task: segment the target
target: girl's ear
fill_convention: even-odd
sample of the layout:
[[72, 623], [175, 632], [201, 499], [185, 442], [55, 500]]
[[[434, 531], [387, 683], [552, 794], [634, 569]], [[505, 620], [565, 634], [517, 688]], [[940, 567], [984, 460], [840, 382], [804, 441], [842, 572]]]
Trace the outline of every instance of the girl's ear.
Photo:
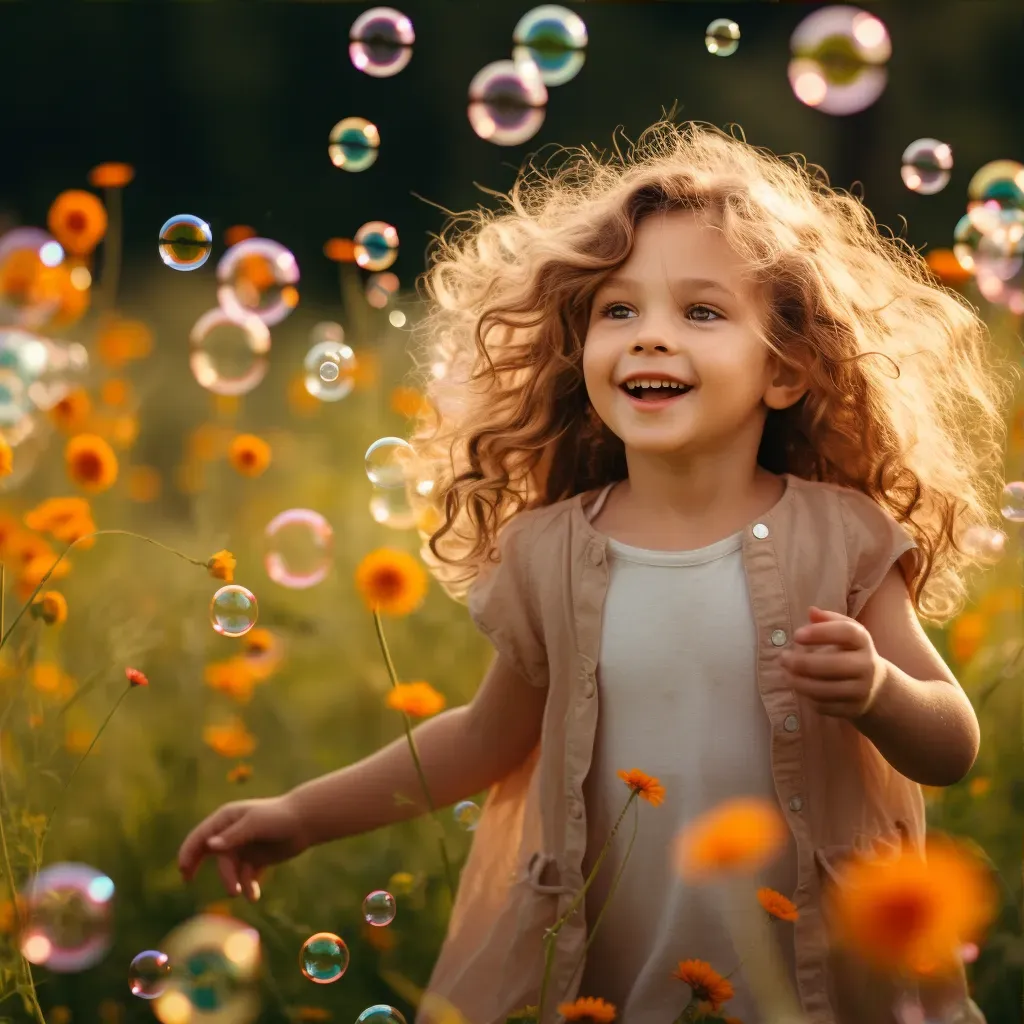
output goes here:
[[773, 356], [771, 369], [772, 379], [765, 392], [764, 401], [769, 408], [782, 410], [794, 405], [809, 390], [809, 378], [801, 366], [783, 362], [777, 357]]

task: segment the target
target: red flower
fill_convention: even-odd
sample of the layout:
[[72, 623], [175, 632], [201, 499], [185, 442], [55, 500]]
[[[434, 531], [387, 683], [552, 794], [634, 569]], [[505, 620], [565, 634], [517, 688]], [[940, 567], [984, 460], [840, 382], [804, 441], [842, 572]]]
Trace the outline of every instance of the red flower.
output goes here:
[[126, 667], [125, 674], [131, 686], [149, 686], [149, 681], [145, 674], [140, 670], [130, 667]]

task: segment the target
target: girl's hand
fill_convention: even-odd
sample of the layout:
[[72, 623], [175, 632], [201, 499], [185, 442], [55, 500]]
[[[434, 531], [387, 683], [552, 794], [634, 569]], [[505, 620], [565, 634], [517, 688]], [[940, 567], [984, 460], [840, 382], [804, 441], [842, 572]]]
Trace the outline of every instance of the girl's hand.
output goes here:
[[794, 646], [782, 652], [782, 662], [794, 690], [812, 699], [820, 714], [851, 719], [858, 719], [870, 710], [886, 678], [886, 662], [877, 654], [870, 633], [861, 623], [851, 617], [812, 606], [809, 610], [810, 624], [797, 629], [793, 636]]

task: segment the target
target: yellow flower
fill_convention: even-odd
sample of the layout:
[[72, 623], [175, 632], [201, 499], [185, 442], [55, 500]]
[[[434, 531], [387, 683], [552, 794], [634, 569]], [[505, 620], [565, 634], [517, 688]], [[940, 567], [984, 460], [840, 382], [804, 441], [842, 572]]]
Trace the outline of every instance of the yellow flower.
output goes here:
[[638, 769], [619, 770], [617, 774], [620, 779], [643, 799], [653, 806], [659, 806], [664, 800], [665, 790], [657, 778], [648, 775]]
[[753, 798], [736, 798], [719, 804], [684, 827], [675, 839], [675, 858], [677, 868], [686, 880], [696, 880], [728, 873], [753, 873], [772, 860], [785, 842], [786, 828], [779, 812], [771, 801]]
[[721, 1005], [733, 997], [734, 991], [732, 984], [712, 968], [707, 962], [695, 958], [678, 962], [677, 968], [672, 972], [672, 976], [690, 986], [694, 997], [699, 1001], [709, 1003], [712, 1010], [717, 1011]]
[[799, 914], [794, 903], [782, 894], [768, 887], [760, 887], [757, 892], [757, 899], [765, 911], [771, 916], [780, 920], [794, 922], [798, 919]]
[[206, 683], [213, 689], [226, 694], [242, 704], [248, 703], [252, 695], [256, 679], [245, 657], [235, 657], [224, 661], [211, 663], [205, 667], [204, 675]]
[[267, 469], [271, 460], [271, 451], [269, 445], [261, 439], [251, 434], [241, 434], [236, 437], [231, 444], [228, 454], [229, 460], [237, 472], [248, 477], [258, 477]]
[[115, 188], [124, 187], [134, 179], [134, 168], [127, 163], [115, 162], [105, 162], [90, 170], [88, 177], [89, 183], [95, 188]]
[[117, 458], [109, 444], [102, 438], [94, 434], [79, 434], [69, 440], [65, 450], [65, 461], [70, 478], [88, 492], [98, 492], [109, 489], [117, 479], [118, 469]]
[[127, 479], [129, 498], [133, 501], [141, 503], [149, 503], [157, 500], [161, 492], [162, 480], [159, 472], [154, 467], [141, 465], [129, 468]]
[[616, 1019], [616, 1007], [602, 998], [586, 997], [577, 998], [573, 1003], [563, 1003], [558, 1006], [558, 1013], [567, 1021], [589, 1021], [595, 1024], [606, 1024]]
[[99, 199], [90, 193], [80, 190], [69, 190], [60, 194], [50, 207], [47, 221], [50, 231], [68, 253], [78, 256], [85, 256], [92, 252], [107, 230], [107, 213]]
[[428, 683], [420, 681], [411, 683], [399, 683], [388, 692], [386, 702], [389, 708], [402, 711], [415, 717], [429, 717], [441, 711], [446, 703], [446, 698]]
[[34, 616], [51, 625], [61, 625], [66, 621], [68, 608], [65, 597], [59, 591], [45, 591], [38, 595], [33, 603], [31, 611]]
[[827, 904], [835, 916], [835, 939], [865, 960], [884, 969], [933, 975], [957, 968], [960, 950], [965, 943], [978, 942], [997, 910], [997, 891], [988, 869], [966, 847], [945, 837], [929, 837], [925, 857], [908, 851], [896, 858], [853, 858], [840, 871], [835, 883], [825, 892]]
[[8, 441], [4, 438], [0, 437], [0, 477], [5, 477], [10, 475], [13, 470], [13, 451]]
[[203, 735], [204, 742], [220, 756], [231, 759], [235, 759], [250, 756], [256, 748], [256, 739], [239, 719], [233, 718], [224, 725], [211, 725], [204, 728]]
[[233, 583], [236, 560], [232, 553], [226, 549], [213, 554], [207, 564], [207, 569], [210, 576], [228, 583]]
[[427, 590], [427, 580], [425, 571], [419, 562], [408, 553], [395, 549], [381, 548], [365, 556], [356, 569], [356, 585], [364, 601], [371, 610], [377, 609], [384, 614], [396, 616], [407, 615], [419, 608], [425, 598]]

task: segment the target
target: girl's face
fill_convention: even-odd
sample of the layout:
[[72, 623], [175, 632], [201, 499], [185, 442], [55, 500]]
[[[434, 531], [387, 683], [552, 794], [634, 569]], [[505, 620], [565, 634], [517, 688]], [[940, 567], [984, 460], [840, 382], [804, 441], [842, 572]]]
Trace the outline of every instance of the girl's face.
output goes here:
[[[677, 211], [649, 216], [638, 225], [633, 252], [615, 276], [604, 282], [595, 296], [583, 352], [584, 379], [591, 403], [603, 422], [624, 442], [628, 461], [647, 456], [685, 462], [707, 455], [737, 455], [750, 449], [753, 466], [763, 430], [767, 404], [785, 407], [800, 398], [780, 395], [772, 382], [777, 373], [775, 361], [755, 332], [761, 305], [755, 287], [744, 279], [742, 261], [719, 232], [701, 223], [691, 212]], [[688, 387], [655, 388], [653, 384], [667, 382]], [[626, 389], [629, 380], [643, 381], [644, 386]]]

